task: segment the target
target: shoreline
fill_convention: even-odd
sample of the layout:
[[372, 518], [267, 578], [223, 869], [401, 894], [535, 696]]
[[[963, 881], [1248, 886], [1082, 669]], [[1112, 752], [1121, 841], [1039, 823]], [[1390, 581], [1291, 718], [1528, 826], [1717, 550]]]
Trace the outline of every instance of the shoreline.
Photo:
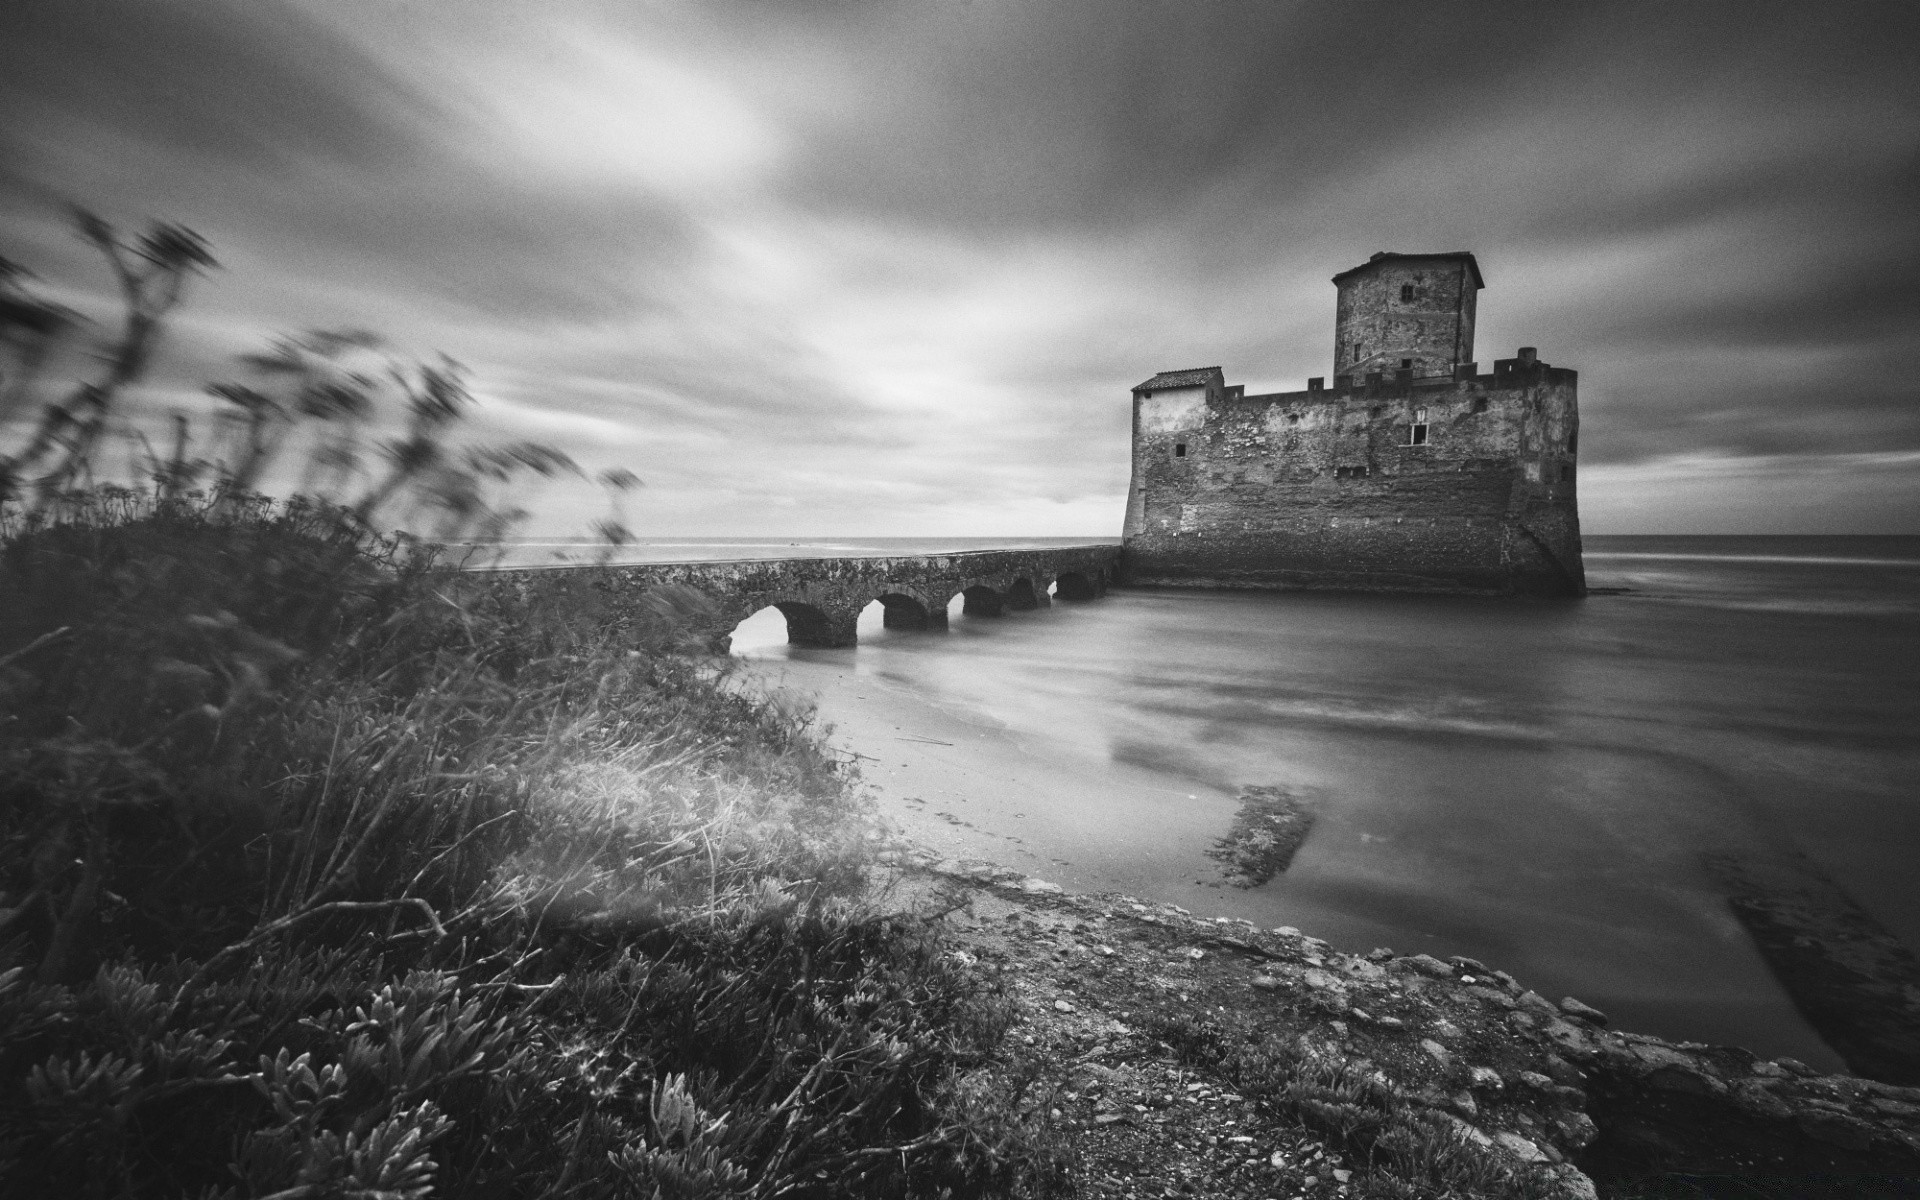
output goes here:
[[[1516, 972], [1582, 995], [1670, 1038], [1753, 1044], [1836, 1072], [1847, 1066], [1805, 1018], [1705, 878], [1687, 901], [1732, 938], [1723, 960], [1744, 973], [1709, 980], [1716, 1001], [1740, 1004], [1727, 1031], [1667, 1003], [1668, 976], [1633, 961], [1613, 993], [1594, 984], [1553, 937], [1583, 938], [1577, 922], [1548, 918], [1490, 937], [1472, 938], [1462, 918], [1500, 915], [1442, 909], [1434, 922], [1411, 920], [1399, 900], [1380, 908], [1342, 909], [1336, 872], [1378, 849], [1366, 846], [1370, 825], [1344, 817], [1336, 806], [1305, 842], [1306, 863], [1296, 863], [1268, 888], [1243, 889], [1213, 853], [1239, 817], [1241, 798], [1233, 766], [1211, 765], [1206, 746], [1165, 746], [1156, 758], [1118, 758], [1093, 738], [1105, 729], [1081, 728], [1049, 692], [996, 693], [992, 703], [1017, 705], [1010, 713], [969, 703], [964, 689], [931, 699], [887, 666], [823, 653], [776, 653], [750, 662], [762, 686], [806, 698], [839, 754], [855, 758], [883, 813], [901, 832], [942, 857], [997, 862], [1086, 893], [1119, 892], [1258, 922], [1306, 927], [1342, 943], [1411, 947], [1442, 957], [1459, 953], [1508, 964]], [[1319, 807], [1324, 780], [1286, 787]], [[1694, 984], [1682, 977], [1672, 995], [1683, 1004], [1696, 1003]], [[1785, 1032], [1785, 1037], [1749, 1037], [1758, 1027]], [[1154, 736], [1131, 738], [1143, 755]], [[1614, 993], [1637, 991], [1638, 1007]], [[1660, 1023], [1669, 1010], [1684, 1018]]]
[[[1554, 1003], [1505, 972], [1469, 958], [1346, 952], [1289, 926], [1262, 930], [1246, 919], [1198, 916], [1182, 907], [1114, 894], [1079, 895], [1012, 869], [897, 844], [882, 855], [894, 874], [882, 894], [939, 898], [940, 922], [982, 971], [1008, 984], [1031, 1042], [1051, 1052], [1059, 1120], [1097, 1161], [1154, 1161], [1140, 1146], [1160, 1145], [1155, 1179], [1212, 1173], [1217, 1195], [1260, 1195], [1283, 1186], [1300, 1195], [1343, 1195], [1348, 1182], [1312, 1165], [1330, 1153], [1360, 1163], [1351, 1138], [1307, 1108], [1267, 1099], [1248, 1105], [1245, 1082], [1206, 1068], [1208, 1055], [1261, 1031], [1283, 1030], [1305, 1054], [1367, 1074], [1386, 1108], [1411, 1120], [1443, 1123], [1494, 1168], [1519, 1173], [1548, 1196], [1605, 1196], [1650, 1179], [1715, 1175], [1828, 1187], [1842, 1181], [1852, 1195], [1903, 1194], [1920, 1184], [1920, 1089], [1819, 1072], [1791, 1058], [1767, 1060], [1737, 1047], [1673, 1041], [1612, 1029], [1604, 1015], [1571, 997]], [[1152, 1080], [1185, 1072], [1233, 1111], [1205, 1119], [1183, 1092], [1153, 1092]], [[1317, 1161], [1308, 1148], [1275, 1149], [1263, 1166], [1238, 1154], [1262, 1138], [1278, 1143], [1302, 1126], [1324, 1138]], [[1136, 1178], [1107, 1172], [1086, 1177], [1082, 1194], [1099, 1198], [1138, 1195]], [[1195, 1121], [1218, 1128], [1197, 1142], [1167, 1143], [1163, 1130]], [[1198, 1016], [1201, 1045], [1176, 1047], [1165, 1034]], [[1220, 1135], [1222, 1119], [1266, 1130]]]

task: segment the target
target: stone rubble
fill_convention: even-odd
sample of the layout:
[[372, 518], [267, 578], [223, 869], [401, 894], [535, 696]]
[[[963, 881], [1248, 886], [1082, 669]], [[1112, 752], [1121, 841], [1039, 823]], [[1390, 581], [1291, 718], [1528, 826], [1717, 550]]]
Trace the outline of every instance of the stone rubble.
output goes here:
[[1537, 1177], [1545, 1195], [1591, 1197], [1595, 1185], [1573, 1164], [1602, 1134], [1648, 1162], [1703, 1152], [1674, 1131], [1691, 1129], [1722, 1152], [1721, 1169], [1765, 1171], [1767, 1160], [1920, 1175], [1920, 1089], [1816, 1072], [1795, 1060], [1766, 1061], [1738, 1048], [1679, 1043], [1608, 1028], [1606, 1015], [1570, 996], [1556, 1004], [1502, 972], [1465, 957], [1344, 953], [1291, 927], [1262, 930], [1245, 921], [1197, 918], [1182, 907], [1112, 895], [1078, 896], [1004, 868], [907, 851], [899, 865], [971, 889], [955, 932], [984, 965], [998, 968], [1022, 1002], [1033, 1045], [1064, 1052], [1061, 1120], [1080, 1132], [1085, 1160], [1116, 1181], [1083, 1195], [1190, 1195], [1170, 1176], [1163, 1194], [1125, 1182], [1151, 1173], [1149, 1142], [1176, 1167], [1211, 1173], [1199, 1195], [1344, 1195], [1352, 1168], [1312, 1133], [1261, 1117], [1246, 1100], [1139, 1042], [1126, 997], [1143, 996], [1208, 1012], [1272, 1013], [1328, 1052], [1368, 1065], [1395, 1095], [1453, 1121], [1470, 1143]]

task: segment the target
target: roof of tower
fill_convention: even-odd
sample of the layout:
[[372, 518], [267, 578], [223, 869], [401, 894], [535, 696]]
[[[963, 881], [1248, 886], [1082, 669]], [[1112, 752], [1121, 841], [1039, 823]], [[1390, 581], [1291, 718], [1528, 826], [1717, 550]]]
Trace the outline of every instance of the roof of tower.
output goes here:
[[1331, 280], [1336, 284], [1349, 277], [1386, 262], [1420, 260], [1462, 261], [1471, 270], [1476, 290], [1484, 288], [1485, 283], [1474, 254], [1463, 251], [1422, 254], [1418, 253], [1376, 252], [1365, 263], [1335, 275]]
[[1222, 368], [1215, 366], [1159, 373], [1131, 390], [1138, 392], [1143, 390], [1202, 386], [1214, 379], [1224, 379]]

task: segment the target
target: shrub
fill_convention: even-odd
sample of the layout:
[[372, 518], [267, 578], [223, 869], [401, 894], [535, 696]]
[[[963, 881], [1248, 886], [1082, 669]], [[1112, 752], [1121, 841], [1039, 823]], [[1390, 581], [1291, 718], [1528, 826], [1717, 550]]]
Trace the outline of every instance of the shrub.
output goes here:
[[867, 826], [845, 773], [808, 731], [804, 714], [733, 685], [721, 668], [676, 654], [669, 613], [613, 622], [592, 587], [523, 590], [437, 567], [429, 556], [325, 505], [148, 500], [110, 492], [8, 531], [0, 553], [0, 974], [0, 1177], [21, 1194], [249, 1196], [472, 1196], [966, 1195], [1042, 1190], [1056, 1174], [1009, 1084], [988, 1068], [1008, 1021], [1002, 1005], [959, 972], [920, 923], [862, 909]]

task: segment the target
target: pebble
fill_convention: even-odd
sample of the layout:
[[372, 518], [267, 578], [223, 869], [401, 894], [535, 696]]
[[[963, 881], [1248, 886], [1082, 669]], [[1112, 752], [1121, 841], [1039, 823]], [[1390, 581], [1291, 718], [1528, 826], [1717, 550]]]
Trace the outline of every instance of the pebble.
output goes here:
[[1494, 1135], [1494, 1140], [1522, 1161], [1529, 1163], [1545, 1162], [1548, 1158], [1534, 1142], [1518, 1134], [1506, 1130]]
[[1430, 954], [1416, 954], [1411, 958], [1402, 958], [1401, 962], [1410, 970], [1439, 979], [1452, 979], [1454, 970]]

